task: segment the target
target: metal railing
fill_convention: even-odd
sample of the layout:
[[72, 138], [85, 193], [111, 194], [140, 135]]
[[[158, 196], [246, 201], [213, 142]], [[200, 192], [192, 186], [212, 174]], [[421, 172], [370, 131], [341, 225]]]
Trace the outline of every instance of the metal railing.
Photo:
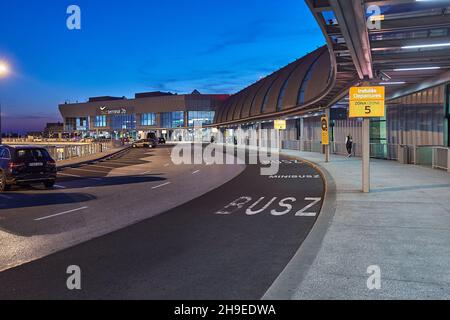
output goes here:
[[449, 165], [450, 161], [449, 162], [450, 152], [450, 148], [440, 147], [433, 147], [432, 150], [432, 167], [435, 169], [439, 169], [446, 170], [450, 171]]
[[[61, 161], [76, 158], [80, 158], [96, 154], [105, 152], [113, 148], [119, 147], [119, 146], [124, 144], [120, 142], [113, 142], [110, 141], [106, 142], [102, 142], [86, 144], [45, 144], [41, 143], [32, 145], [36, 145], [34, 146], [45, 148], [53, 158], [57, 161]], [[18, 141], [14, 142], [9, 142], [9, 144], [14, 145], [27, 145], [27, 143]]]
[[47, 149], [51, 156], [57, 161], [61, 161], [76, 158], [80, 158], [100, 153], [105, 152], [114, 146], [110, 143], [91, 143], [93, 144], [77, 145], [47, 145], [42, 147]]

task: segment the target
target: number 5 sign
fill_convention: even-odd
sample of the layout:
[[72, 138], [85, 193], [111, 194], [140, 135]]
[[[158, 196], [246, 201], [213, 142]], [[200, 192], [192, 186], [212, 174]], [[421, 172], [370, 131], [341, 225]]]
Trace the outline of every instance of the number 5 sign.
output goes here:
[[385, 117], [385, 87], [379, 86], [375, 87], [352, 87], [350, 90], [350, 95], [349, 118], [362, 118], [381, 117]]

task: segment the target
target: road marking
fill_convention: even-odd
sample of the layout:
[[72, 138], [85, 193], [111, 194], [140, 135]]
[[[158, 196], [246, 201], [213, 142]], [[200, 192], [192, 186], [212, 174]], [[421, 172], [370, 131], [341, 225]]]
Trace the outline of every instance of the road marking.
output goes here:
[[55, 188], [64, 189], [68, 188], [67, 187], [59, 185], [54, 185]]
[[87, 172], [100, 173], [106, 174], [109, 173], [105, 171], [91, 170], [76, 168], [71, 168], [71, 170], [74, 170]]
[[171, 182], [168, 182], [154, 187], [151, 189], [155, 189], [163, 187], [167, 185], [171, 184]]
[[111, 167], [105, 166], [93, 165], [89, 165], [89, 167], [95, 167], [108, 169], [117, 170], [128, 171], [132, 172], [139, 171], [141, 170], [137, 168], [132, 169], [134, 168], [118, 167]]
[[163, 166], [165, 167], [169, 167], [171, 165], [168, 163]]
[[99, 165], [88, 165], [85, 167], [96, 167], [100, 168], [113, 169], [117, 169], [117, 167], [111, 167]]
[[152, 173], [151, 171], [148, 171], [141, 174], [146, 175]]
[[83, 178], [81, 176], [77, 175], [69, 174], [58, 172], [58, 175], [68, 176], [72, 177]]
[[200, 172], [200, 170], [195, 170], [197, 171], [192, 172], [192, 175], [194, 175]]
[[0, 197], [7, 199], [12, 199], [12, 197], [1, 194], [0, 193]]
[[56, 217], [70, 213], [71, 213], [87, 209], [89, 207], [82, 207], [80, 208], [71, 210], [55, 214], [39, 218], [33, 220], [36, 221], [40, 221]]
[[139, 161], [141, 162], [132, 161], [126, 162], [122, 161], [111, 160], [107, 162], [110, 162], [112, 164], [117, 164], [132, 165], [136, 165], [148, 163], [148, 162], [141, 163], [143, 162]]

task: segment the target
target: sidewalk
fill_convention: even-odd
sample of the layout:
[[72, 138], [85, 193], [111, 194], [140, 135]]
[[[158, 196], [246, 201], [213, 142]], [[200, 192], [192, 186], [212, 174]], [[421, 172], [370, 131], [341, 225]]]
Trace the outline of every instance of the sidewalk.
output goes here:
[[[270, 289], [264, 298], [319, 299], [450, 299], [450, 175], [444, 171], [435, 170], [383, 160], [371, 160], [371, 194], [361, 193], [361, 159], [332, 155], [330, 163], [324, 163], [324, 155], [320, 154], [284, 150], [283, 153], [299, 157], [317, 164], [328, 176], [329, 185], [335, 192], [329, 189], [323, 210], [313, 230], [292, 261]], [[371, 290], [367, 289], [367, 268], [372, 265], [381, 267], [381, 290]]]
[[128, 147], [124, 146], [126, 147], [113, 148], [108, 150], [104, 152], [94, 154], [83, 157], [78, 157], [60, 161], [57, 162], [57, 168], [61, 168], [69, 166], [81, 164], [87, 162], [98, 160], [112, 155], [128, 148]]

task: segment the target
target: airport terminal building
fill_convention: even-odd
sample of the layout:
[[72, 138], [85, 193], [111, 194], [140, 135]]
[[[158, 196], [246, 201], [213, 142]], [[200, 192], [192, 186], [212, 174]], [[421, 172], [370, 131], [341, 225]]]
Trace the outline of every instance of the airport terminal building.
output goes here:
[[154, 132], [159, 136], [163, 136], [168, 140], [177, 140], [190, 141], [194, 126], [200, 124], [207, 125], [212, 123], [219, 105], [229, 97], [225, 94], [209, 95], [202, 94], [195, 90], [192, 94], [182, 95], [159, 92], [137, 93], [133, 99], [128, 99], [124, 97], [100, 97], [90, 98], [88, 102], [83, 103], [61, 104], [59, 109], [64, 120], [64, 131], [73, 136], [117, 139], [124, 138], [132, 138], [137, 139], [146, 137], [147, 133]]
[[[177, 95], [160, 92], [137, 94], [134, 99], [106, 97], [92, 98], [88, 103], [59, 105], [66, 131], [77, 134], [118, 138], [126, 136], [139, 137], [151, 130], [172, 140], [192, 141], [195, 123], [206, 125], [205, 140], [219, 130], [232, 140], [236, 131], [255, 131], [274, 128], [274, 120], [286, 120], [287, 126], [281, 133], [283, 147], [289, 149], [321, 152], [321, 116], [329, 115], [331, 149], [333, 153], [346, 154], [345, 142], [348, 135], [353, 137], [355, 155], [362, 155], [362, 119], [349, 117], [349, 89], [356, 86], [384, 86], [386, 93], [386, 116], [370, 120], [370, 147], [372, 157], [401, 160], [405, 151], [409, 152], [409, 161], [415, 164], [428, 163], [435, 158], [447, 163], [444, 157], [450, 144], [450, 5], [440, 1], [411, 1], [412, 5], [405, 5], [405, 1], [377, 1], [384, 18], [378, 28], [368, 28], [366, 8], [371, 1], [325, 0], [321, 1], [305, 0], [324, 35], [326, 44], [232, 95], [203, 95], [196, 91], [188, 95]], [[259, 145], [270, 144], [270, 141], [258, 141]]]

